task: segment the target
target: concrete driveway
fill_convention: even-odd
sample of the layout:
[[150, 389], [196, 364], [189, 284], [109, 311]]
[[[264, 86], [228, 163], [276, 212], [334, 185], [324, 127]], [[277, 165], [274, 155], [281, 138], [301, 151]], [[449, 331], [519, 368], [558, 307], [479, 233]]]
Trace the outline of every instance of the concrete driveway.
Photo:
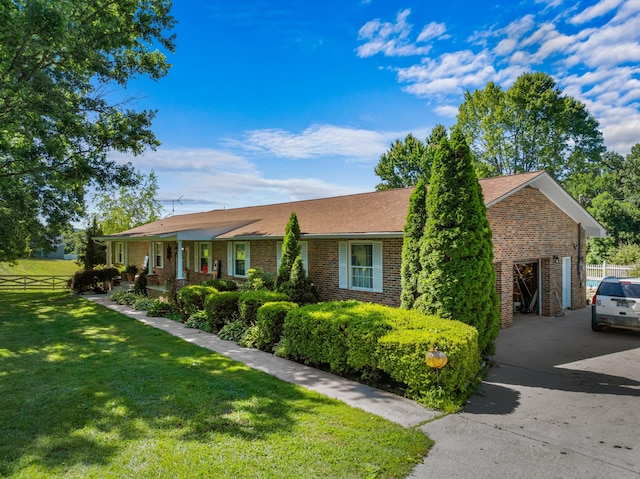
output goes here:
[[489, 372], [479, 394], [471, 398], [464, 412], [435, 420], [420, 428], [437, 442], [422, 464], [413, 471], [412, 478], [454, 477], [461, 478], [640, 478], [640, 333], [624, 331], [591, 332], [589, 307], [578, 311], [566, 311], [564, 316], [551, 318], [527, 315], [516, 318], [512, 327], [501, 331], [497, 343], [496, 364]]

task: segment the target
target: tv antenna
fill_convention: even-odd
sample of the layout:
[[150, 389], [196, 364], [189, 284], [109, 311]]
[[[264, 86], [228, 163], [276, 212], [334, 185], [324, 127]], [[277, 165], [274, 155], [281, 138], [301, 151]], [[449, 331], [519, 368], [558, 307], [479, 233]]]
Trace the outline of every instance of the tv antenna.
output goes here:
[[173, 216], [175, 212], [175, 204], [176, 202], [181, 205], [182, 205], [182, 201], [181, 201], [184, 195], [181, 195], [180, 197], [176, 199], [166, 200], [162, 200], [162, 202], [166, 202], [167, 203], [171, 202], [172, 206], [172, 211], [170, 216]]

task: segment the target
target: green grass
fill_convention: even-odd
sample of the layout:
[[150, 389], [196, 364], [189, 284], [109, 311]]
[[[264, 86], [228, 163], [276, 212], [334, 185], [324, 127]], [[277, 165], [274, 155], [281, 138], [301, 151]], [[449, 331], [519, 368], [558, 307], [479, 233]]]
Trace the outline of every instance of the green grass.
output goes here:
[[41, 259], [21, 259], [15, 264], [0, 262], [0, 275], [41, 275], [64, 276], [70, 277], [81, 268], [75, 261], [65, 260]]
[[408, 429], [326, 397], [282, 381], [150, 327], [87, 300], [54, 293], [3, 293], [0, 297], [0, 477], [15, 478], [217, 478], [236, 477], [267, 478], [334, 478], [405, 477], [425, 454], [432, 442], [419, 431]]

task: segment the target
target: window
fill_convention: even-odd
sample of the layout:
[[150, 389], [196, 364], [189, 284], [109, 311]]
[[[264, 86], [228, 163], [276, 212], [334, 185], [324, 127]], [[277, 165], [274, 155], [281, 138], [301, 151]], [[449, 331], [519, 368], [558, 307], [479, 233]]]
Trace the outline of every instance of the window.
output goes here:
[[339, 287], [345, 289], [362, 290], [376, 292], [382, 292], [382, 242], [378, 241], [371, 242], [359, 241], [351, 242], [339, 242]]
[[200, 272], [204, 273], [208, 273], [211, 269], [211, 265], [210, 244], [208, 243], [199, 243], [199, 260], [198, 264], [200, 269]]
[[164, 264], [163, 263], [164, 258], [163, 255], [164, 247], [163, 242], [155, 242], [154, 247], [155, 251], [154, 252], [154, 267], [161, 268], [163, 268]]
[[231, 276], [236, 276], [245, 277], [250, 267], [250, 246], [248, 242], [228, 242], [228, 274]]
[[116, 243], [115, 244], [115, 263], [118, 264], [125, 264], [124, 242], [118, 242]]
[[[303, 265], [308, 276], [309, 273], [308, 262], [308, 243], [305, 241], [299, 241], [298, 243], [300, 247], [302, 262], [303, 260]], [[282, 242], [277, 242], [276, 259], [276, 271], [278, 271], [281, 262], [282, 250]]]

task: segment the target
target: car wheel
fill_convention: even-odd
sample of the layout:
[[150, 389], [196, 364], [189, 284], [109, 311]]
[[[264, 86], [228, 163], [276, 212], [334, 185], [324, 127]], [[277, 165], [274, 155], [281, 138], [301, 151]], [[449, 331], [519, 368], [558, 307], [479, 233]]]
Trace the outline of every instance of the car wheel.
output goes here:
[[597, 332], [602, 332], [604, 329], [605, 328], [594, 319], [592, 319], [592, 331]]

